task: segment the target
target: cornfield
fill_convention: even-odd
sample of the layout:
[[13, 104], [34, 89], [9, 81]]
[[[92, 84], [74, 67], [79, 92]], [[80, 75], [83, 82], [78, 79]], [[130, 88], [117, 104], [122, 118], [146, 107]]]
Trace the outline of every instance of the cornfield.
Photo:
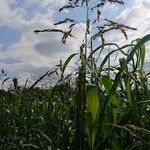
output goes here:
[[[32, 149], [49, 150], [107, 150], [132, 150], [136, 149], [143, 150], [148, 150], [150, 147], [150, 94], [149, 83], [150, 73], [145, 72], [144, 67], [146, 48], [145, 43], [150, 40], [150, 36], [149, 34], [141, 38], [136, 39], [129, 44], [120, 46], [115, 43], [106, 43], [103, 36], [105, 32], [108, 32], [113, 29], [121, 30], [126, 38], [125, 28], [133, 30], [135, 29], [109, 20], [105, 20], [109, 23], [103, 26], [103, 28], [94, 34], [90, 32], [90, 20], [88, 13], [90, 6], [88, 4], [89, 1], [83, 0], [81, 5], [85, 5], [87, 9], [87, 17], [85, 39], [79, 49], [79, 53], [72, 53], [64, 62], [60, 61], [57, 69], [53, 71], [49, 71], [40, 78], [29, 88], [19, 86], [17, 78], [12, 79], [13, 87], [6, 91], [2, 89], [0, 91], [0, 149], [5, 150], [28, 150]], [[36, 87], [36, 84], [46, 77], [50, 78], [55, 75], [58, 79], [56, 84], [47, 89]], [[68, 37], [72, 37], [71, 32], [74, 25], [72, 24], [69, 31], [64, 31], [56, 29], [35, 30], [34, 32], [59, 32], [63, 33], [62, 42], [65, 43]], [[71, 74], [66, 71], [69, 64], [75, 57], [79, 60], [79, 64], [75, 73]], [[112, 50], [97, 64], [97, 55], [100, 57], [102, 52], [107, 50], [108, 48]], [[110, 60], [113, 55], [117, 54], [115, 59], [119, 59], [119, 64], [115, 65], [110, 65]], [[3, 69], [1, 75], [2, 84], [5, 84], [8, 78], [4, 75], [6, 74]], [[98, 38], [102, 40], [96, 48], [93, 42]], [[71, 8], [72, 5], [65, 5], [60, 11]], [[57, 25], [68, 21], [73, 22], [73, 20], [65, 19], [65, 21], [60, 21]], [[74, 6], [79, 3], [79, 1], [75, 1]], [[115, 2], [121, 4], [123, 1], [117, 1]], [[121, 58], [116, 57], [121, 54]]]

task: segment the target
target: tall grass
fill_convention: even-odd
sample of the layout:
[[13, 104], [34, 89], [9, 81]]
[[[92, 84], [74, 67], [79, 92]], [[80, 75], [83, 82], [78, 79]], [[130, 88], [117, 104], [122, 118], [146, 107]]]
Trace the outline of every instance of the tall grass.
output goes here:
[[[13, 79], [14, 88], [7, 91], [1, 90], [0, 99], [0, 103], [1, 107], [0, 112], [0, 149], [61, 149], [63, 150], [76, 148], [80, 143], [77, 143], [76, 138], [80, 135], [81, 142], [85, 149], [97, 150], [96, 149], [148, 149], [150, 136], [149, 116], [150, 104], [150, 92], [148, 84], [149, 72], [147, 75], [143, 69], [143, 67], [145, 56], [142, 51], [146, 51], [144, 44], [146, 42], [150, 39], [150, 34], [133, 43], [135, 45], [129, 44], [127, 48], [130, 49], [129, 54], [124, 54], [125, 58], [120, 60], [120, 67], [114, 67], [110, 66], [110, 71], [117, 72], [114, 79], [110, 78], [108, 73], [103, 74], [103, 71], [107, 72], [109, 69], [105, 70], [105, 64], [109, 58], [113, 51], [109, 54], [105, 57], [99, 68], [94, 69], [95, 73], [91, 85], [90, 80], [86, 81], [81, 81], [81, 76], [71, 82], [66, 78], [65, 69], [73, 57], [79, 54], [72, 54], [62, 65], [62, 71], [59, 75], [61, 82], [50, 89], [31, 88], [27, 89], [19, 87], [17, 79]], [[81, 104], [81, 100], [83, 90], [81, 84], [85, 83], [85, 96], [86, 100], [85, 105]], [[76, 133], [84, 128], [84, 133]], [[84, 121], [79, 117], [84, 114]], [[79, 68], [79, 74], [83, 72]], [[74, 82], [77, 83], [75, 87], [73, 86]], [[118, 48], [114, 51], [122, 49]], [[83, 113], [83, 105], [85, 111]]]
[[[101, 3], [93, 6], [89, 5], [91, 1], [82, 0], [69, 3], [60, 9], [60, 11], [78, 6], [77, 3], [86, 8], [86, 23], [85, 38], [83, 44], [80, 46], [79, 53], [71, 54], [65, 62], [60, 61], [59, 69], [59, 73], [54, 72], [48, 72], [40, 78], [28, 89], [19, 87], [17, 79], [13, 79], [14, 88], [7, 91], [1, 90], [0, 97], [0, 121], [0, 149], [56, 149], [65, 150], [69, 149], [88, 150], [110, 149], [119, 150], [123, 149], [127, 150], [132, 149], [147, 149], [150, 145], [150, 128], [149, 124], [150, 102], [150, 92], [148, 84], [149, 72], [147, 75], [143, 68], [146, 50], [145, 45], [150, 39], [150, 35], [146, 35], [141, 39], [136, 39], [130, 44], [124, 45], [121, 47], [114, 43], [105, 43], [104, 33], [108, 32], [113, 29], [119, 29], [127, 38], [126, 29], [136, 29], [105, 19], [109, 23], [98, 29], [98, 32], [92, 33], [89, 28], [92, 27], [89, 12], [93, 7], [99, 9], [99, 5], [103, 6], [106, 2], [101, 0]], [[50, 89], [45, 89], [35, 88], [35, 85], [47, 76], [51, 77], [52, 73], [56, 73], [59, 78], [57, 84]], [[70, 62], [75, 56], [79, 58], [79, 67], [77, 68], [76, 77], [73, 81], [69, 79], [74, 76], [66, 74], [66, 70]], [[36, 30], [35, 33], [40, 32], [60, 32], [63, 34], [62, 41], [64, 44], [68, 37], [72, 36], [71, 32], [74, 25], [72, 24], [69, 27], [70, 31], [64, 31], [56, 29]], [[117, 52], [123, 55], [118, 66], [111, 66], [110, 62], [107, 69], [106, 64], [110, 61], [110, 57]], [[96, 60], [96, 53], [99, 52], [101, 57], [101, 52], [107, 50], [108, 47], [112, 50], [104, 57], [99, 66]], [[96, 38], [102, 39], [98, 47], [94, 47], [93, 43]], [[74, 21], [68, 18], [56, 24], [57, 25], [68, 21], [72, 22]], [[97, 21], [99, 21], [100, 12], [97, 10]], [[122, 4], [122, 1], [109, 1]], [[114, 79], [109, 75], [112, 73], [114, 74]], [[89, 54], [88, 49], [89, 45], [91, 50]], [[88, 35], [90, 35], [90, 39], [88, 39]], [[124, 49], [128, 49], [127, 53]]]

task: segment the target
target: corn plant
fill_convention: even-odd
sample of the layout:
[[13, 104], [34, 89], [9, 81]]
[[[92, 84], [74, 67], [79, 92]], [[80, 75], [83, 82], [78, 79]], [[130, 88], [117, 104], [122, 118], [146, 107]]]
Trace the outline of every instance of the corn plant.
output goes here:
[[[95, 149], [104, 148], [107, 141], [114, 149], [121, 149], [121, 145], [119, 143], [118, 138], [114, 133], [114, 129], [107, 124], [117, 124], [123, 122], [126, 117], [129, 116], [125, 112], [130, 112], [138, 103], [138, 95], [136, 98], [132, 98], [135, 91], [139, 91], [139, 87], [136, 81], [140, 78], [144, 79], [144, 73], [143, 68], [145, 53], [145, 48], [144, 43], [149, 40], [149, 34], [142, 39], [138, 39], [130, 44], [120, 47], [114, 43], [105, 43], [105, 39], [104, 37], [105, 33], [116, 29], [121, 31], [126, 39], [127, 37], [126, 29], [136, 30], [135, 28], [120, 24], [111, 20], [105, 19], [106, 24], [102, 25], [100, 21], [101, 9], [107, 1], [102, 0], [96, 3], [91, 0], [71, 0], [64, 6], [59, 10], [60, 12], [66, 9], [74, 9], [77, 7], [84, 7], [86, 11], [85, 22], [86, 25], [85, 30], [85, 38], [83, 43], [80, 48], [79, 54], [81, 63], [79, 67], [78, 77], [77, 82], [76, 99], [76, 124], [75, 149], [86, 149], [85, 142], [86, 144], [86, 137], [89, 144], [89, 149]], [[104, 77], [102, 74], [104, 66], [109, 60], [111, 55], [116, 52], [121, 52], [126, 58], [120, 60], [120, 68], [113, 68], [118, 71], [114, 80], [110, 78], [110, 63], [108, 68], [109, 72], [109, 76], [105, 75]], [[68, 37], [75, 37], [71, 34], [73, 29], [73, 28], [78, 22], [70, 18], [66, 18], [54, 25], [58, 25], [63, 23], [70, 22], [69, 31], [64, 31], [56, 29], [36, 30], [35, 33], [40, 32], [58, 32], [63, 33], [62, 42], [65, 43]], [[108, 46], [116, 46], [116, 49], [111, 51], [104, 59], [101, 63], [99, 68], [94, 60], [94, 54], [98, 51], [102, 52]], [[125, 95], [124, 96], [123, 100], [126, 100], [127, 105], [125, 106], [130, 108], [129, 109], [125, 109], [123, 118], [118, 113], [122, 108], [124, 101], [122, 103], [120, 97], [120, 93]], [[86, 91], [87, 69], [88, 66], [90, 70], [91, 78], [88, 82], [92, 81], [91, 82], [92, 84], [87, 86], [87, 90]], [[100, 46], [94, 49], [93, 44], [94, 40], [100, 37], [101, 41]], [[145, 83], [144, 81], [141, 90], [147, 91], [147, 96], [149, 92], [147, 86], [147, 79]], [[72, 54], [66, 61], [64, 64], [65, 69], [68, 63], [76, 54]], [[119, 0], [112, 1], [108, 0], [108, 2], [119, 4], [124, 4], [123, 1]], [[93, 16], [90, 16], [90, 11], [94, 11], [97, 17], [93, 22], [92, 20]], [[91, 30], [91, 28], [95, 28], [95, 22], [99, 23], [99, 26], [96, 27], [96, 33]], [[125, 53], [122, 49], [128, 48], [130, 49], [129, 53]], [[127, 65], [131, 65], [133, 70], [131, 73], [129, 70]], [[88, 57], [88, 51], [90, 45], [91, 51]], [[147, 103], [150, 101], [143, 101], [143, 103]], [[138, 71], [138, 76], [134, 73]], [[89, 35], [92, 38], [88, 38]], [[135, 41], [138, 44], [134, 44]], [[62, 74], [64, 71], [62, 68]]]
[[[53, 72], [47, 72], [30, 86], [27, 90], [19, 87], [17, 79], [13, 79], [14, 88], [6, 92], [2, 91], [0, 99], [1, 104], [0, 115], [2, 121], [0, 124], [1, 129], [0, 140], [0, 149], [59, 149], [63, 150], [72, 149], [82, 150], [87, 149], [87, 150], [112, 149], [116, 150], [127, 149], [148, 149], [149, 145], [150, 133], [149, 119], [150, 107], [148, 79], [150, 76], [149, 72], [146, 74], [143, 68], [145, 59], [146, 48], [144, 44], [150, 40], [150, 35], [147, 35], [140, 39], [135, 40], [129, 44], [120, 46], [115, 43], [106, 43], [105, 34], [112, 30], [119, 30], [127, 38], [126, 30], [137, 30], [134, 28], [104, 18], [105, 24], [102, 24], [101, 15], [101, 8], [107, 3], [124, 4], [123, 0], [102, 0], [98, 1], [88, 0], [69, 0], [67, 4], [58, 10], [60, 12], [66, 9], [75, 9], [79, 7], [85, 9], [85, 31], [83, 41], [79, 48], [79, 52], [70, 55], [64, 62], [61, 60], [59, 65], [57, 65], [58, 69]], [[35, 33], [42, 32], [58, 32], [62, 34], [62, 43], [67, 44], [67, 38], [72, 37], [76, 40], [72, 32], [74, 28], [80, 22], [71, 18], [66, 18], [54, 24], [57, 25], [64, 23], [69, 23], [68, 31], [57, 29], [34, 30]], [[34, 88], [38, 83], [48, 75], [50, 79], [52, 74], [56, 73], [58, 80], [55, 86], [50, 89], [46, 89]], [[79, 63], [75, 76], [66, 73], [67, 66], [74, 57], [78, 57]], [[119, 65], [113, 67], [110, 63], [110, 57], [116, 53], [120, 53], [124, 56], [119, 59]], [[96, 62], [101, 56], [102, 52], [107, 50], [108, 48], [112, 50], [101, 60], [100, 64]], [[96, 43], [97, 38], [100, 38], [100, 42]], [[110, 77], [112, 72], [115, 78]], [[91, 15], [93, 11], [96, 15]], [[97, 59], [97, 52], [99, 54]], [[73, 81], [70, 80], [72, 76]]]

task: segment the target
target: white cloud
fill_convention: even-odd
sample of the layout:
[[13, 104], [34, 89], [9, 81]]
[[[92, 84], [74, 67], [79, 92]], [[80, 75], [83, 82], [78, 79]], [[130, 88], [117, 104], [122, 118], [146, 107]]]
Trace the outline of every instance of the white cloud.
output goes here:
[[149, 23], [150, 17], [150, 9], [144, 5], [148, 5], [150, 2], [149, 0], [134, 0], [133, 3], [133, 4], [129, 9], [129, 7], [124, 10], [117, 16], [115, 20], [120, 23], [136, 28], [137, 28], [137, 31], [133, 31], [129, 30], [127, 31], [129, 40], [125, 40], [122, 36], [118, 31], [116, 32], [113, 31], [107, 34], [108, 40], [124, 44], [125, 43], [129, 42], [137, 38], [140, 38], [144, 36], [145, 35], [150, 33], [150, 21]]
[[0, 18], [1, 22], [0, 20], [0, 25], [6, 25], [10, 27], [17, 27], [19, 22], [19, 21], [23, 19], [26, 13], [24, 9], [20, 8], [18, 8], [14, 10], [11, 9], [11, 4], [15, 1], [9, 1], [1, 0], [0, 3], [0, 9], [1, 7], [0, 12]]
[[8, 56], [6, 52], [0, 51], [0, 60], [6, 59]]
[[[118, 41], [123, 44], [126, 43], [128, 43], [133, 40], [137, 38], [141, 38], [146, 35], [149, 34], [150, 34], [150, 21], [149, 23], [150, 17], [150, 8], [149, 10], [150, 1], [148, 0], [134, 0], [134, 3], [132, 7], [130, 8], [125, 9], [120, 15], [116, 17], [116, 19], [117, 21], [130, 26], [133, 27], [137, 28], [137, 31], [128, 31], [128, 39], [130, 40], [123, 40], [123, 38], [119, 39], [119, 36], [120, 35], [114, 34], [114, 35], [111, 39], [111, 40], [116, 39], [118, 38]], [[145, 67], [144, 67], [146, 71], [149, 71], [149, 67], [150, 61], [149, 56], [150, 58], [150, 50], [149, 52], [150, 46], [150, 42], [147, 42], [146, 45], [146, 60]]]
[[1, 50], [3, 46], [0, 42], [0, 50]]
[[148, 0], [146, 0], [142, 2], [142, 4], [143, 6], [148, 8], [149, 10], [150, 5], [150, 1]]
[[[61, 38], [60, 34], [52, 33], [42, 33], [36, 36], [33, 32], [34, 30], [39, 29], [54, 28], [53, 23], [54, 8], [59, 6], [65, 2], [63, 1], [56, 1], [55, 5], [46, 8], [45, 7], [53, 2], [54, 4], [54, 1], [43, 1], [42, 4], [45, 9], [44, 12], [38, 10], [32, 15], [30, 20], [27, 15], [27, 10], [23, 8], [17, 7], [15, 9], [11, 9], [11, 4], [16, 1], [11, 2], [2, 0], [0, 2], [0, 6], [3, 6], [3, 9], [1, 9], [0, 18], [2, 20], [1, 25], [6, 25], [9, 27], [14, 28], [22, 33], [20, 40], [16, 43], [12, 44], [8, 50], [4, 52], [3, 50], [0, 54], [0, 58], [3, 59], [12, 58], [16, 59], [20, 62], [11, 64], [0, 63], [0, 67], [9, 72], [10, 76], [14, 72], [17, 77], [24, 77], [24, 76], [28, 77], [32, 75], [37, 78], [45, 71], [59, 63], [59, 59], [64, 59], [70, 54], [79, 50], [78, 47], [79, 43], [76, 39], [71, 38], [67, 40], [67, 45], [61, 44]], [[84, 35], [82, 30], [83, 29], [79, 30], [79, 26], [75, 26], [74, 35], [81, 41]], [[30, 6], [31, 8], [33, 4], [41, 2], [34, 0]], [[63, 24], [59, 27], [62, 29], [67, 29]], [[57, 6], [56, 5], [56, 4], [60, 4]]]
[[[149, 4], [150, 4], [150, 1], [146, 0], [134, 0], [134, 5], [130, 8], [125, 9], [117, 18], [118, 21], [122, 23], [124, 23], [130, 26], [132, 26], [138, 29], [139, 33], [139, 35], [142, 35], [146, 33], [143, 33], [145, 29], [146, 28], [150, 26], [149, 20], [150, 18], [150, 11], [149, 7], [145, 6]], [[150, 32], [150, 30], [146, 31], [149, 32]]]
[[39, 5], [43, 6], [47, 6], [46, 7], [51, 5], [51, 6], [59, 8], [57, 7], [59, 7], [63, 5], [64, 5], [67, 0], [28, 0], [25, 2], [29, 5], [41, 4]]

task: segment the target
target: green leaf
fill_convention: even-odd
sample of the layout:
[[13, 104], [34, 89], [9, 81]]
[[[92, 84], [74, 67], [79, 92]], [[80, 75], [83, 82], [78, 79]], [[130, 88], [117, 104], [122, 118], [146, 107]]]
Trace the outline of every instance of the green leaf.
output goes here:
[[112, 142], [113, 150], [121, 150], [121, 146], [115, 135], [113, 135], [112, 140]]
[[86, 130], [88, 138], [89, 145], [92, 150], [94, 149], [95, 140], [97, 135], [98, 127], [98, 121], [100, 109], [100, 105], [99, 96], [97, 89], [98, 88], [94, 85], [88, 85], [87, 87], [86, 96], [87, 112], [87, 120], [86, 125], [87, 123]]
[[92, 36], [93, 41], [94, 40], [98, 37], [100, 37], [102, 33], [100, 32], [97, 33]]
[[132, 45], [130, 44], [125, 45], [121, 47], [120, 47], [115, 43], [106, 43], [102, 45], [101, 45], [94, 49], [90, 55], [89, 56], [90, 59], [91, 55], [92, 55], [98, 51], [99, 50], [104, 50], [102, 49], [106, 46], [109, 46], [110, 49], [110, 46], [114, 46], [118, 49], [115, 50], [120, 50], [122, 54], [126, 55], [127, 54], [123, 51], [121, 50], [128, 47]]
[[125, 61], [125, 58], [124, 57], [119, 59], [120, 67], [122, 67]]
[[96, 53], [98, 50], [106, 46], [110, 46], [108, 47], [112, 46], [116, 46], [118, 50], [119, 48], [119, 46], [117, 44], [113, 43], [106, 43], [103, 45], [101, 45], [97, 47], [97, 48], [92, 51], [92, 54]]
[[108, 95], [112, 86], [112, 80], [107, 76], [103, 76], [101, 81], [102, 81], [103, 86], [104, 84], [106, 95]]
[[124, 49], [132, 45], [130, 44], [126, 44], [128, 45], [125, 45], [117, 49], [113, 50], [105, 56], [105, 57], [101, 63], [100, 67], [99, 68], [99, 72], [100, 72], [105, 64], [108, 60], [112, 54], [118, 51], [119, 51], [124, 55], [126, 55], [125, 51], [124, 53], [123, 50]]
[[[137, 50], [138, 49], [145, 43], [149, 41], [150, 41], [150, 34], [147, 35], [143, 37], [143, 38], [138, 41], [138, 42], [133, 48], [127, 57], [127, 58], [123, 66], [125, 67], [133, 58], [133, 57]], [[142, 62], [143, 64], [143, 60], [142, 58]], [[142, 54], [143, 56], [144, 56], [144, 54]], [[144, 57], [143, 57], [143, 58], [144, 58]]]
[[92, 123], [94, 124], [97, 118], [98, 118], [100, 106], [99, 98], [97, 88], [95, 85], [88, 85], [87, 88], [86, 97], [87, 105], [87, 109], [90, 114], [91, 112], [92, 119]]
[[[111, 109], [113, 118], [113, 122], [116, 122], [117, 118], [117, 110], [118, 100], [115, 94], [111, 96], [109, 101], [111, 105]], [[104, 86], [107, 97], [108, 96], [111, 90], [112, 86], [112, 81], [108, 76], [104, 76], [102, 79], [102, 83]]]
[[50, 138], [44, 133], [40, 130], [38, 129], [32, 129], [33, 131], [37, 132], [42, 139], [46, 141], [50, 144], [52, 144], [52, 142]]
[[143, 43], [140, 48], [140, 53], [141, 63], [141, 67], [142, 69], [145, 61], [145, 55], [146, 51], [145, 46]]
[[113, 95], [110, 99], [110, 103], [112, 108], [112, 118], [113, 116], [112, 120], [113, 118], [113, 123], [116, 123], [117, 121], [117, 112], [118, 104], [118, 100], [116, 96], [117, 95]]
[[124, 113], [120, 118], [118, 122], [118, 124], [120, 124], [124, 122], [128, 121], [128, 119], [132, 113], [132, 112], [136, 110], [139, 105], [142, 105], [147, 103], [150, 104], [150, 100], [147, 100], [139, 102], [134, 105], [128, 110], [125, 112]]
[[73, 53], [75, 54], [71, 54], [67, 59], [63, 65], [62, 72], [63, 75], [68, 64], [74, 56], [78, 55], [80, 53]]
[[131, 82], [131, 78], [129, 74], [125, 74], [123, 79], [125, 87], [125, 91], [128, 102], [131, 107], [132, 104], [132, 99], [131, 92], [132, 94]]

